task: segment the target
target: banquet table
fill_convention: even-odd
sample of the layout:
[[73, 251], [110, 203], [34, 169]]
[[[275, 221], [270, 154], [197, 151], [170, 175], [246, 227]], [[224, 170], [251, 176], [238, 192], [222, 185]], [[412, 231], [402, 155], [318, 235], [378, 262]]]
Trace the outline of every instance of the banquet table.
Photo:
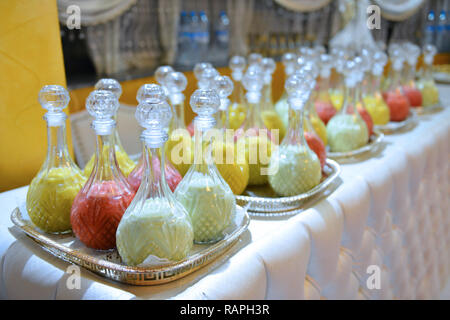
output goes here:
[[419, 116], [418, 124], [409, 131], [385, 136], [381, 152], [359, 162], [342, 164], [339, 184], [331, 195], [298, 214], [281, 218], [254, 218], [237, 244], [221, 258], [184, 278], [159, 286], [131, 286], [108, 280], [82, 268], [80, 288], [68, 287], [68, 264], [44, 251], [11, 223], [10, 216], [11, 211], [23, 202], [27, 191], [27, 186], [0, 194], [0, 299], [23, 299], [435, 299], [441, 296], [450, 274], [449, 156], [450, 122], [450, 85], [439, 85], [443, 109], [437, 113]]

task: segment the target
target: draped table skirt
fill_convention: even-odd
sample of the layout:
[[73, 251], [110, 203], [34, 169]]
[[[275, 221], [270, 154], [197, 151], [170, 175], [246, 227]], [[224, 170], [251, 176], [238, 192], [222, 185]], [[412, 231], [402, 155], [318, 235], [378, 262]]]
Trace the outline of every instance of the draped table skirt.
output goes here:
[[420, 116], [418, 125], [408, 132], [385, 136], [383, 149], [375, 156], [357, 163], [342, 165], [341, 182], [334, 194], [296, 216], [279, 219], [253, 219], [247, 232], [232, 250], [218, 261], [182, 279], [164, 285], [147, 287], [129, 286], [107, 280], [82, 269], [79, 289], [67, 284], [69, 279], [68, 264], [45, 252], [12, 225], [9, 217], [12, 210], [25, 199], [27, 186], [0, 194], [0, 298], [17, 299], [128, 299], [139, 298], [162, 299], [438, 299], [450, 275], [449, 156], [450, 122], [450, 86], [439, 86], [444, 109], [439, 113]]

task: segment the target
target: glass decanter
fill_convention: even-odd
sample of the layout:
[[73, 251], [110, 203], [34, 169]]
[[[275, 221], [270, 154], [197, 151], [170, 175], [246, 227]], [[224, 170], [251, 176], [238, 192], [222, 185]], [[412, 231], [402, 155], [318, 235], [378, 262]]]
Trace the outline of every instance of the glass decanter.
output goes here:
[[422, 92], [418, 89], [415, 81], [416, 65], [421, 52], [419, 47], [412, 43], [408, 42], [403, 44], [402, 48], [405, 53], [405, 62], [401, 82], [403, 90], [405, 94], [409, 101], [411, 107], [418, 107], [422, 106]]
[[367, 88], [363, 98], [364, 103], [373, 121], [374, 125], [384, 125], [388, 123], [390, 119], [390, 111], [383, 98], [381, 91], [381, 79], [383, 75], [384, 69], [388, 59], [386, 54], [382, 51], [374, 51], [372, 57], [371, 72], [369, 76], [369, 80]]
[[270, 159], [268, 180], [271, 187], [279, 196], [294, 196], [308, 191], [320, 183], [321, 175], [321, 167], [320, 162], [317, 156], [309, 147], [305, 139], [303, 128], [303, 110], [304, 106], [308, 100], [312, 90], [311, 85], [311, 81], [303, 78], [296, 73], [288, 78], [285, 84], [285, 88], [289, 95], [289, 124], [286, 135], [279, 147], [272, 155]]
[[335, 115], [337, 110], [333, 106], [329, 93], [330, 88], [329, 84], [330, 80], [332, 64], [332, 60], [330, 55], [325, 54], [320, 55], [320, 76], [316, 86], [316, 91], [314, 95], [314, 103], [316, 111], [320, 118], [324, 122], [325, 126], [331, 118]]
[[345, 50], [341, 48], [333, 48], [331, 52], [331, 56], [333, 61], [333, 67], [334, 71], [330, 80], [330, 98], [336, 110], [340, 110], [342, 107], [343, 100], [345, 88], [344, 84], [345, 80], [343, 74], [343, 67], [345, 63], [346, 59], [348, 59], [347, 55]]
[[245, 97], [244, 88], [241, 81], [246, 67], [246, 61], [244, 57], [240, 56], [233, 56], [229, 62], [229, 66], [231, 70], [231, 75], [234, 82], [234, 88], [232, 94], [230, 98], [229, 119], [229, 128], [235, 130], [239, 128], [245, 120], [246, 112], [246, 104]]
[[[126, 177], [127, 177], [134, 168], [136, 164], [129, 156], [126, 152], [122, 145], [117, 128], [117, 125], [114, 131], [114, 144], [116, 151], [116, 157], [120, 168]], [[95, 90], [105, 90], [110, 91], [116, 95], [117, 99], [119, 99], [122, 93], [122, 89], [120, 84], [117, 80], [105, 78], [98, 81], [95, 86]], [[87, 177], [90, 175], [94, 166], [95, 154], [93, 154], [90, 160], [85, 166], [83, 170], [83, 174]], [[117, 111], [113, 118], [117, 123]]]
[[256, 64], [248, 67], [242, 81], [247, 91], [246, 96], [248, 111], [246, 118], [242, 126], [236, 132], [235, 136], [238, 149], [241, 150], [243, 144], [245, 144], [245, 157], [246, 161], [249, 165], [249, 185], [262, 185], [268, 182], [266, 173], [270, 158], [272, 143], [279, 144], [279, 139], [278, 132], [275, 131], [271, 133], [265, 126], [262, 120], [260, 110], [261, 96], [261, 92], [263, 85], [263, 73], [261, 68]]
[[428, 44], [423, 47], [422, 51], [423, 57], [423, 63], [420, 78], [417, 83], [417, 85], [421, 92], [423, 97], [422, 103], [423, 107], [428, 107], [435, 106], [439, 104], [439, 93], [434, 80], [433, 76], [433, 72], [432, 68], [434, 57], [437, 51], [436, 46]]
[[194, 120], [195, 126], [195, 133], [194, 137], [195, 145], [195, 153], [194, 163], [190, 168], [188, 172], [175, 191], [175, 196], [186, 209], [191, 219], [194, 230], [194, 243], [210, 243], [217, 242], [225, 236], [225, 230], [230, 224], [235, 215], [236, 206], [235, 197], [231, 189], [221, 176], [217, 169], [212, 158], [212, 138], [211, 131], [214, 127], [216, 123], [214, 114], [216, 113], [220, 103], [220, 99], [215, 90], [209, 90], [197, 89], [191, 97], [190, 102], [193, 111], [198, 114]]
[[[214, 78], [219, 74], [217, 70], [213, 68], [211, 64], [206, 62], [196, 63], [194, 70], [194, 74], [197, 80], [197, 85], [199, 89], [214, 89]], [[188, 125], [187, 129], [192, 137], [194, 133], [194, 123], [192, 122]]]
[[215, 79], [215, 87], [220, 99], [220, 105], [219, 110], [216, 114], [217, 129], [221, 130], [221, 135], [214, 142], [214, 155], [215, 163], [222, 177], [230, 187], [234, 194], [241, 194], [245, 189], [248, 183], [249, 177], [249, 169], [248, 164], [244, 161], [239, 162], [234, 141], [234, 130], [226, 130], [229, 128], [227, 116], [229, 115], [228, 107], [230, 103], [228, 96], [233, 92], [233, 82], [228, 76], [217, 76]]
[[264, 83], [262, 91], [261, 111], [261, 115], [264, 125], [270, 130], [279, 130], [279, 135], [281, 141], [285, 135], [286, 129], [279, 115], [275, 110], [272, 98], [272, 76], [276, 68], [275, 61], [271, 58], [263, 58], [260, 63], [264, 76]]
[[27, 193], [26, 204], [28, 214], [34, 224], [45, 232], [52, 233], [61, 233], [70, 232], [71, 228], [70, 217], [70, 212], [73, 201], [86, 180], [81, 171], [73, 161], [69, 153], [66, 138], [66, 128], [65, 124], [67, 116], [62, 110], [67, 107], [70, 99], [68, 92], [64, 87], [57, 85], [48, 85], [43, 87], [39, 93], [39, 101], [42, 106], [47, 112], [44, 116], [47, 126], [47, 133], [48, 145], [46, 158], [38, 173], [32, 180]]
[[[164, 91], [161, 86], [154, 84], [144, 84], [139, 88], [136, 99], [138, 100], [139, 104], [156, 104], [166, 102], [166, 97]], [[141, 184], [141, 181], [144, 173], [145, 165], [145, 159], [146, 155], [145, 150], [145, 141], [143, 141], [143, 151], [137, 165], [127, 178], [128, 182], [134, 191], [136, 192]], [[170, 162], [166, 161], [165, 164], [165, 178], [168, 185], [173, 192], [182, 178], [181, 174], [178, 171]], [[159, 159], [154, 158], [155, 163], [154, 164], [155, 169], [160, 170], [159, 163], [156, 163]], [[161, 123], [164, 130], [168, 131], [168, 123]], [[151, 127], [150, 122], [146, 127], [144, 122], [143, 125], [144, 128]]]
[[164, 172], [161, 172], [160, 167], [165, 164], [164, 153], [164, 144], [168, 137], [166, 130], [171, 118], [171, 108], [165, 100], [148, 100], [139, 102], [136, 112], [136, 118], [144, 130], [141, 135], [144, 145], [144, 161], [142, 182], [133, 200], [125, 212], [116, 231], [117, 249], [122, 259], [127, 265], [138, 266], [152, 266], [181, 260], [187, 256], [192, 249], [194, 235], [191, 221], [186, 210], [169, 189]]
[[403, 67], [404, 59], [401, 49], [397, 46], [391, 46], [389, 52], [389, 57], [391, 61], [391, 70], [388, 82], [389, 86], [385, 92], [383, 92], [383, 97], [390, 110], [390, 121], [402, 121], [406, 119], [409, 113], [410, 106], [408, 98], [406, 97], [400, 82], [401, 78], [401, 71]]
[[369, 132], [366, 123], [361, 117], [358, 111], [359, 105], [363, 103], [359, 87], [360, 82], [362, 78], [361, 71], [358, 67], [358, 63], [354, 59], [346, 62], [344, 67], [345, 81], [345, 89], [343, 106], [335, 116], [331, 119], [327, 125], [327, 138], [329, 147], [331, 152], [346, 152], [354, 150], [366, 145], [369, 139]]
[[[171, 127], [169, 130], [169, 139], [165, 146], [167, 159], [166, 163], [171, 166], [173, 165], [179, 173], [183, 176], [185, 175], [193, 161], [193, 142], [191, 138], [192, 133], [186, 128], [184, 117], [184, 103], [185, 97], [183, 93], [187, 85], [187, 80], [183, 73], [177, 72], [172, 72], [167, 75], [166, 80], [166, 85], [168, 89], [170, 101], [175, 113], [171, 123]], [[172, 192], [176, 186], [171, 184], [168, 179]]]
[[[287, 128], [289, 120], [289, 106], [287, 102], [287, 98], [288, 96], [286, 91], [284, 90], [282, 95], [275, 105], [275, 109], [278, 114], [283, 122], [284, 127]], [[282, 62], [284, 67], [285, 79], [294, 73], [297, 63], [297, 54], [289, 52], [282, 55]]]
[[117, 110], [119, 103], [117, 98], [112, 92], [104, 90], [94, 90], [88, 97], [86, 103], [86, 109], [94, 119], [92, 125], [97, 137], [97, 144], [94, 167], [86, 183], [77, 195], [73, 203], [71, 211], [71, 219], [72, 229], [77, 238], [87, 246], [96, 249], [105, 250], [114, 248], [116, 244], [116, 230], [124, 212], [132, 200], [135, 194], [119, 167], [117, 163], [114, 137], [115, 121], [113, 117]]

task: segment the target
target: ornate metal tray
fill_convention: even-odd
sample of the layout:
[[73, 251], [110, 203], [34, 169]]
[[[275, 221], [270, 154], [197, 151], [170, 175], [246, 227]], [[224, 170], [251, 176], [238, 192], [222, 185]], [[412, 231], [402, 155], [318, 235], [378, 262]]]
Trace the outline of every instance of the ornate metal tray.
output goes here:
[[337, 161], [346, 160], [356, 160], [364, 155], [368, 153], [372, 153], [377, 152], [384, 138], [384, 134], [379, 131], [375, 129], [369, 139], [369, 143], [360, 148], [351, 151], [345, 152], [331, 152], [327, 151], [327, 155], [328, 157]]
[[300, 210], [305, 208], [307, 204], [322, 197], [326, 196], [331, 193], [329, 187], [338, 177], [340, 173], [340, 166], [334, 161], [327, 158], [323, 171], [323, 175], [321, 183], [309, 191], [305, 193], [289, 197], [278, 197], [269, 185], [247, 188], [243, 195], [237, 195], [236, 198], [238, 204], [246, 208], [250, 216], [273, 216], [281, 216], [292, 215], [300, 212]]
[[392, 121], [388, 123], [385, 125], [375, 125], [374, 128], [384, 133], [385, 134], [391, 134], [410, 129], [411, 128], [416, 124], [417, 118], [416, 108], [410, 109], [408, 117], [403, 121], [396, 122]]
[[181, 261], [153, 267], [133, 267], [125, 265], [121, 260], [117, 250], [99, 251], [88, 248], [71, 234], [61, 235], [53, 235], [44, 233], [32, 224], [25, 210], [17, 208], [12, 212], [11, 217], [12, 222], [42, 247], [46, 251], [65, 261], [76, 264], [104, 277], [123, 283], [135, 285], [157, 285], [173, 281], [183, 277], [207, 265], [217, 259], [231, 248], [248, 227], [250, 219], [246, 211], [238, 205], [233, 223], [227, 228], [225, 238], [213, 245], [195, 245], [188, 257]]

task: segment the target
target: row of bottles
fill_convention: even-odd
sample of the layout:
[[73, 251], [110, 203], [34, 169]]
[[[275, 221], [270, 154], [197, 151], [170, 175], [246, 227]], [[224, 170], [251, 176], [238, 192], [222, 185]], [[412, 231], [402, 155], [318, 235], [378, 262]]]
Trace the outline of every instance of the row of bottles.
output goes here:
[[[228, 59], [229, 45], [229, 21], [228, 17], [224, 11], [220, 12], [212, 27], [208, 18], [204, 11], [197, 12], [193, 11], [189, 13], [182, 11], [180, 17], [178, 30], [177, 49], [177, 56], [175, 64], [184, 69], [192, 69], [195, 63], [207, 60], [219, 65], [225, 65]], [[211, 28], [214, 34], [209, 33]]]
[[428, 44], [435, 45], [439, 52], [450, 52], [450, 11], [442, 10], [435, 12], [434, 10], [430, 10], [427, 15], [425, 24], [423, 32], [423, 45]]

